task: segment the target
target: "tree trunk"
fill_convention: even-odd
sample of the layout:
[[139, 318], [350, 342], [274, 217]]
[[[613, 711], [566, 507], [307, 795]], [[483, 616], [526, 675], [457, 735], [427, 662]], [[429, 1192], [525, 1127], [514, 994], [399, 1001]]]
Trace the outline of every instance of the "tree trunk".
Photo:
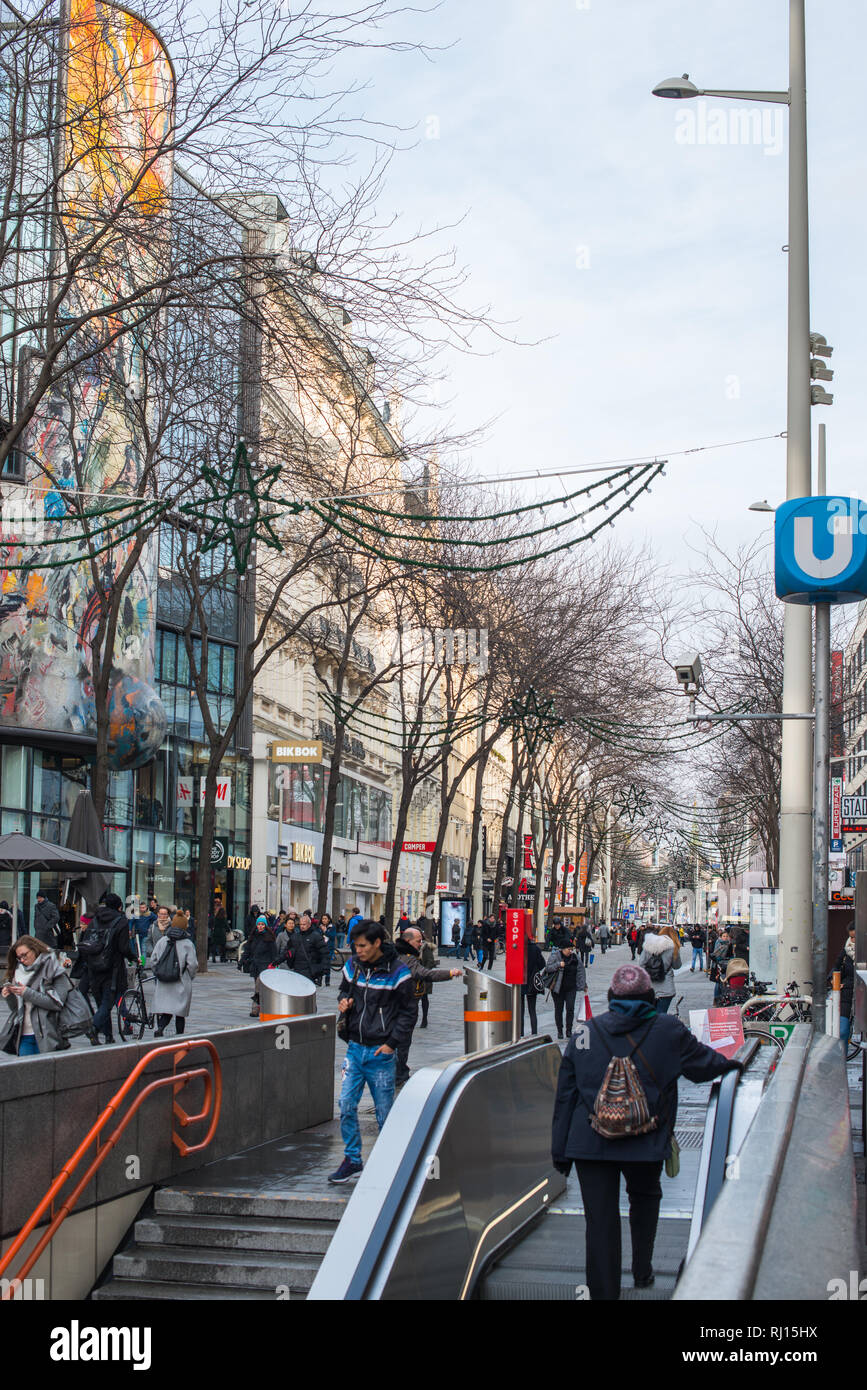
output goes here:
[[[564, 829], [558, 821], [555, 828], [552, 846], [552, 882], [549, 894], [549, 905], [546, 916], [546, 929], [550, 931], [554, 917], [557, 896], [556, 891], [556, 877], [561, 848], [561, 842], [564, 836]], [[568, 858], [564, 865], [564, 883], [566, 878], [565, 869], [568, 864]]]
[[405, 834], [414, 785], [404, 780], [399, 804], [386, 893], [385, 910], [386, 930], [393, 935], [394, 925], [394, 913], [400, 857]]
[[326, 798], [321, 861], [318, 891], [318, 901], [317, 910], [320, 915], [328, 910], [328, 895], [330, 876], [330, 862], [333, 845], [336, 807], [345, 734], [345, 726], [339, 719], [335, 719], [335, 743], [330, 762], [329, 779]]
[[481, 835], [482, 802], [483, 792], [483, 780], [490, 754], [490, 749], [485, 749], [479, 759], [476, 770], [470, 844], [465, 895], [472, 903], [476, 861], [478, 855]]
[[439, 872], [440, 857], [446, 834], [449, 814], [457, 789], [458, 781], [449, 790], [448, 781], [448, 756], [446, 755], [441, 768], [440, 793], [440, 812], [435, 841], [435, 848], [431, 856], [426, 892], [428, 897], [435, 895]]
[[[506, 852], [506, 845], [508, 822], [519, 779], [519, 766], [516, 747], [513, 742], [513, 766], [510, 784], [503, 815], [499, 847], [494, 884], [492, 912], [498, 916], [500, 900], [502, 893], [502, 881]], [[515, 858], [517, 859], [517, 844]]]
[[205, 780], [205, 804], [202, 809], [195, 896], [196, 948], [199, 972], [208, 973], [208, 923], [213, 903], [212, 894], [212, 868], [211, 857], [216, 821], [216, 787], [220, 760], [212, 754], [208, 762]]

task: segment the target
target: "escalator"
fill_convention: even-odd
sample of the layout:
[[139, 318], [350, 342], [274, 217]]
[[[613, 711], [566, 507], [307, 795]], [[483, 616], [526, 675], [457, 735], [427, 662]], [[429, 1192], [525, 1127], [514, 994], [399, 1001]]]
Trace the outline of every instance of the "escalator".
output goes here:
[[[561, 1054], [550, 1038], [532, 1038], [422, 1070], [411, 1079], [393, 1109], [345, 1211], [309, 1293], [312, 1300], [571, 1300], [585, 1296], [584, 1215], [576, 1179], [565, 1179], [550, 1166], [550, 1124]], [[654, 1260], [656, 1282], [650, 1290], [632, 1290], [630, 1277], [624, 1277], [622, 1297], [659, 1300], [670, 1297], [758, 1109], [777, 1051], [752, 1041], [742, 1049], [743, 1077], [732, 1071], [713, 1084], [706, 1108], [681, 1106], [676, 1134], [681, 1145], [681, 1175], [670, 1182], [666, 1179]], [[622, 1207], [624, 1263], [629, 1264], [628, 1212]]]

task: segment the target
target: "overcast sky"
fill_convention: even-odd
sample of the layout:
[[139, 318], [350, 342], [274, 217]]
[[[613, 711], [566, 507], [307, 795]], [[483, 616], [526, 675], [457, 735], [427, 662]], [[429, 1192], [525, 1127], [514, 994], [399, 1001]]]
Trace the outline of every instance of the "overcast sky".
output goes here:
[[[787, 187], [786, 109], [712, 101], [667, 103], [650, 95], [656, 81], [688, 72], [699, 86], [787, 87], [787, 0], [471, 0], [445, 0], [434, 13], [403, 18], [400, 30], [445, 48], [430, 55], [362, 55], [357, 75], [370, 84], [362, 105], [369, 116], [415, 128], [415, 147], [396, 156], [389, 175], [384, 209], [402, 214], [407, 224], [464, 221], [449, 237], [471, 276], [469, 298], [484, 301], [525, 340], [547, 339], [539, 347], [500, 347], [490, 355], [449, 360], [456, 419], [464, 429], [496, 416], [489, 438], [472, 453], [473, 472], [488, 474], [675, 450], [778, 433], [785, 429]], [[828, 424], [830, 490], [863, 495], [865, 336], [863, 55], [867, 46], [867, 7], [855, 0], [840, 0], [832, 7], [808, 1], [808, 82], [813, 327], [833, 344], [835, 406], [812, 414]], [[768, 522], [746, 510], [756, 498], [784, 499], [785, 443], [776, 441], [673, 460], [667, 476], [618, 526], [619, 537], [649, 541], [660, 560], [679, 567], [686, 537], [697, 538], [697, 525], [718, 525], [727, 544], [753, 539]], [[766, 112], [762, 126], [737, 119]]]

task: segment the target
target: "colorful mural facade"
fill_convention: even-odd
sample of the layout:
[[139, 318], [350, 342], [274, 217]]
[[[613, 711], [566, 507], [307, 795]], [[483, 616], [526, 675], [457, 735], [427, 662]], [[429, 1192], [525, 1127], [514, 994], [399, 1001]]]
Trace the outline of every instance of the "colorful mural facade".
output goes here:
[[[67, 267], [84, 254], [64, 309], [73, 318], [93, 311], [94, 354], [44, 396], [25, 441], [27, 488], [6, 490], [0, 558], [0, 724], [88, 735], [95, 727], [90, 657], [100, 615], [100, 587], [109, 588], [129, 557], [134, 527], [122, 524], [123, 500], [143, 490], [142, 397], [143, 360], [160, 318], [136, 327], [151, 287], [159, 281], [169, 242], [171, 155], [165, 148], [171, 129], [174, 80], [169, 59], [156, 35], [138, 18], [100, 0], [71, 0], [66, 76], [67, 155], [58, 238]], [[117, 755], [127, 768], [147, 759], [165, 735], [165, 717], [152, 686], [157, 576], [156, 542], [149, 544], [125, 589], [115, 645], [111, 708], [121, 714]], [[139, 296], [133, 307], [113, 312], [119, 300]], [[78, 354], [88, 343], [84, 329], [72, 343]], [[139, 755], [130, 744], [135, 729]], [[93, 517], [105, 507], [105, 521]]]

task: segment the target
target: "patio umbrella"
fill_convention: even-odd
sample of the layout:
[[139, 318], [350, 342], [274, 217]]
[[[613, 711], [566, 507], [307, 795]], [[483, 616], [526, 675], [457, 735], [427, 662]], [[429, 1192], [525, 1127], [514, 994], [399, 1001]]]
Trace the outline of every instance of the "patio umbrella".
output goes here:
[[[91, 794], [88, 790], [84, 789], [78, 795], [72, 811], [67, 838], [67, 849], [107, 861], [107, 853], [102, 829]], [[78, 873], [70, 872], [68, 876], [78, 894], [89, 903], [97, 902], [110, 884], [111, 874], [105, 871], [89, 870]]]
[[0, 836], [0, 868], [13, 871], [13, 940], [18, 934], [18, 875], [20, 871], [45, 870], [80, 872], [84, 874], [97, 870], [122, 871], [122, 867], [112, 861], [82, 853], [17, 832]]

